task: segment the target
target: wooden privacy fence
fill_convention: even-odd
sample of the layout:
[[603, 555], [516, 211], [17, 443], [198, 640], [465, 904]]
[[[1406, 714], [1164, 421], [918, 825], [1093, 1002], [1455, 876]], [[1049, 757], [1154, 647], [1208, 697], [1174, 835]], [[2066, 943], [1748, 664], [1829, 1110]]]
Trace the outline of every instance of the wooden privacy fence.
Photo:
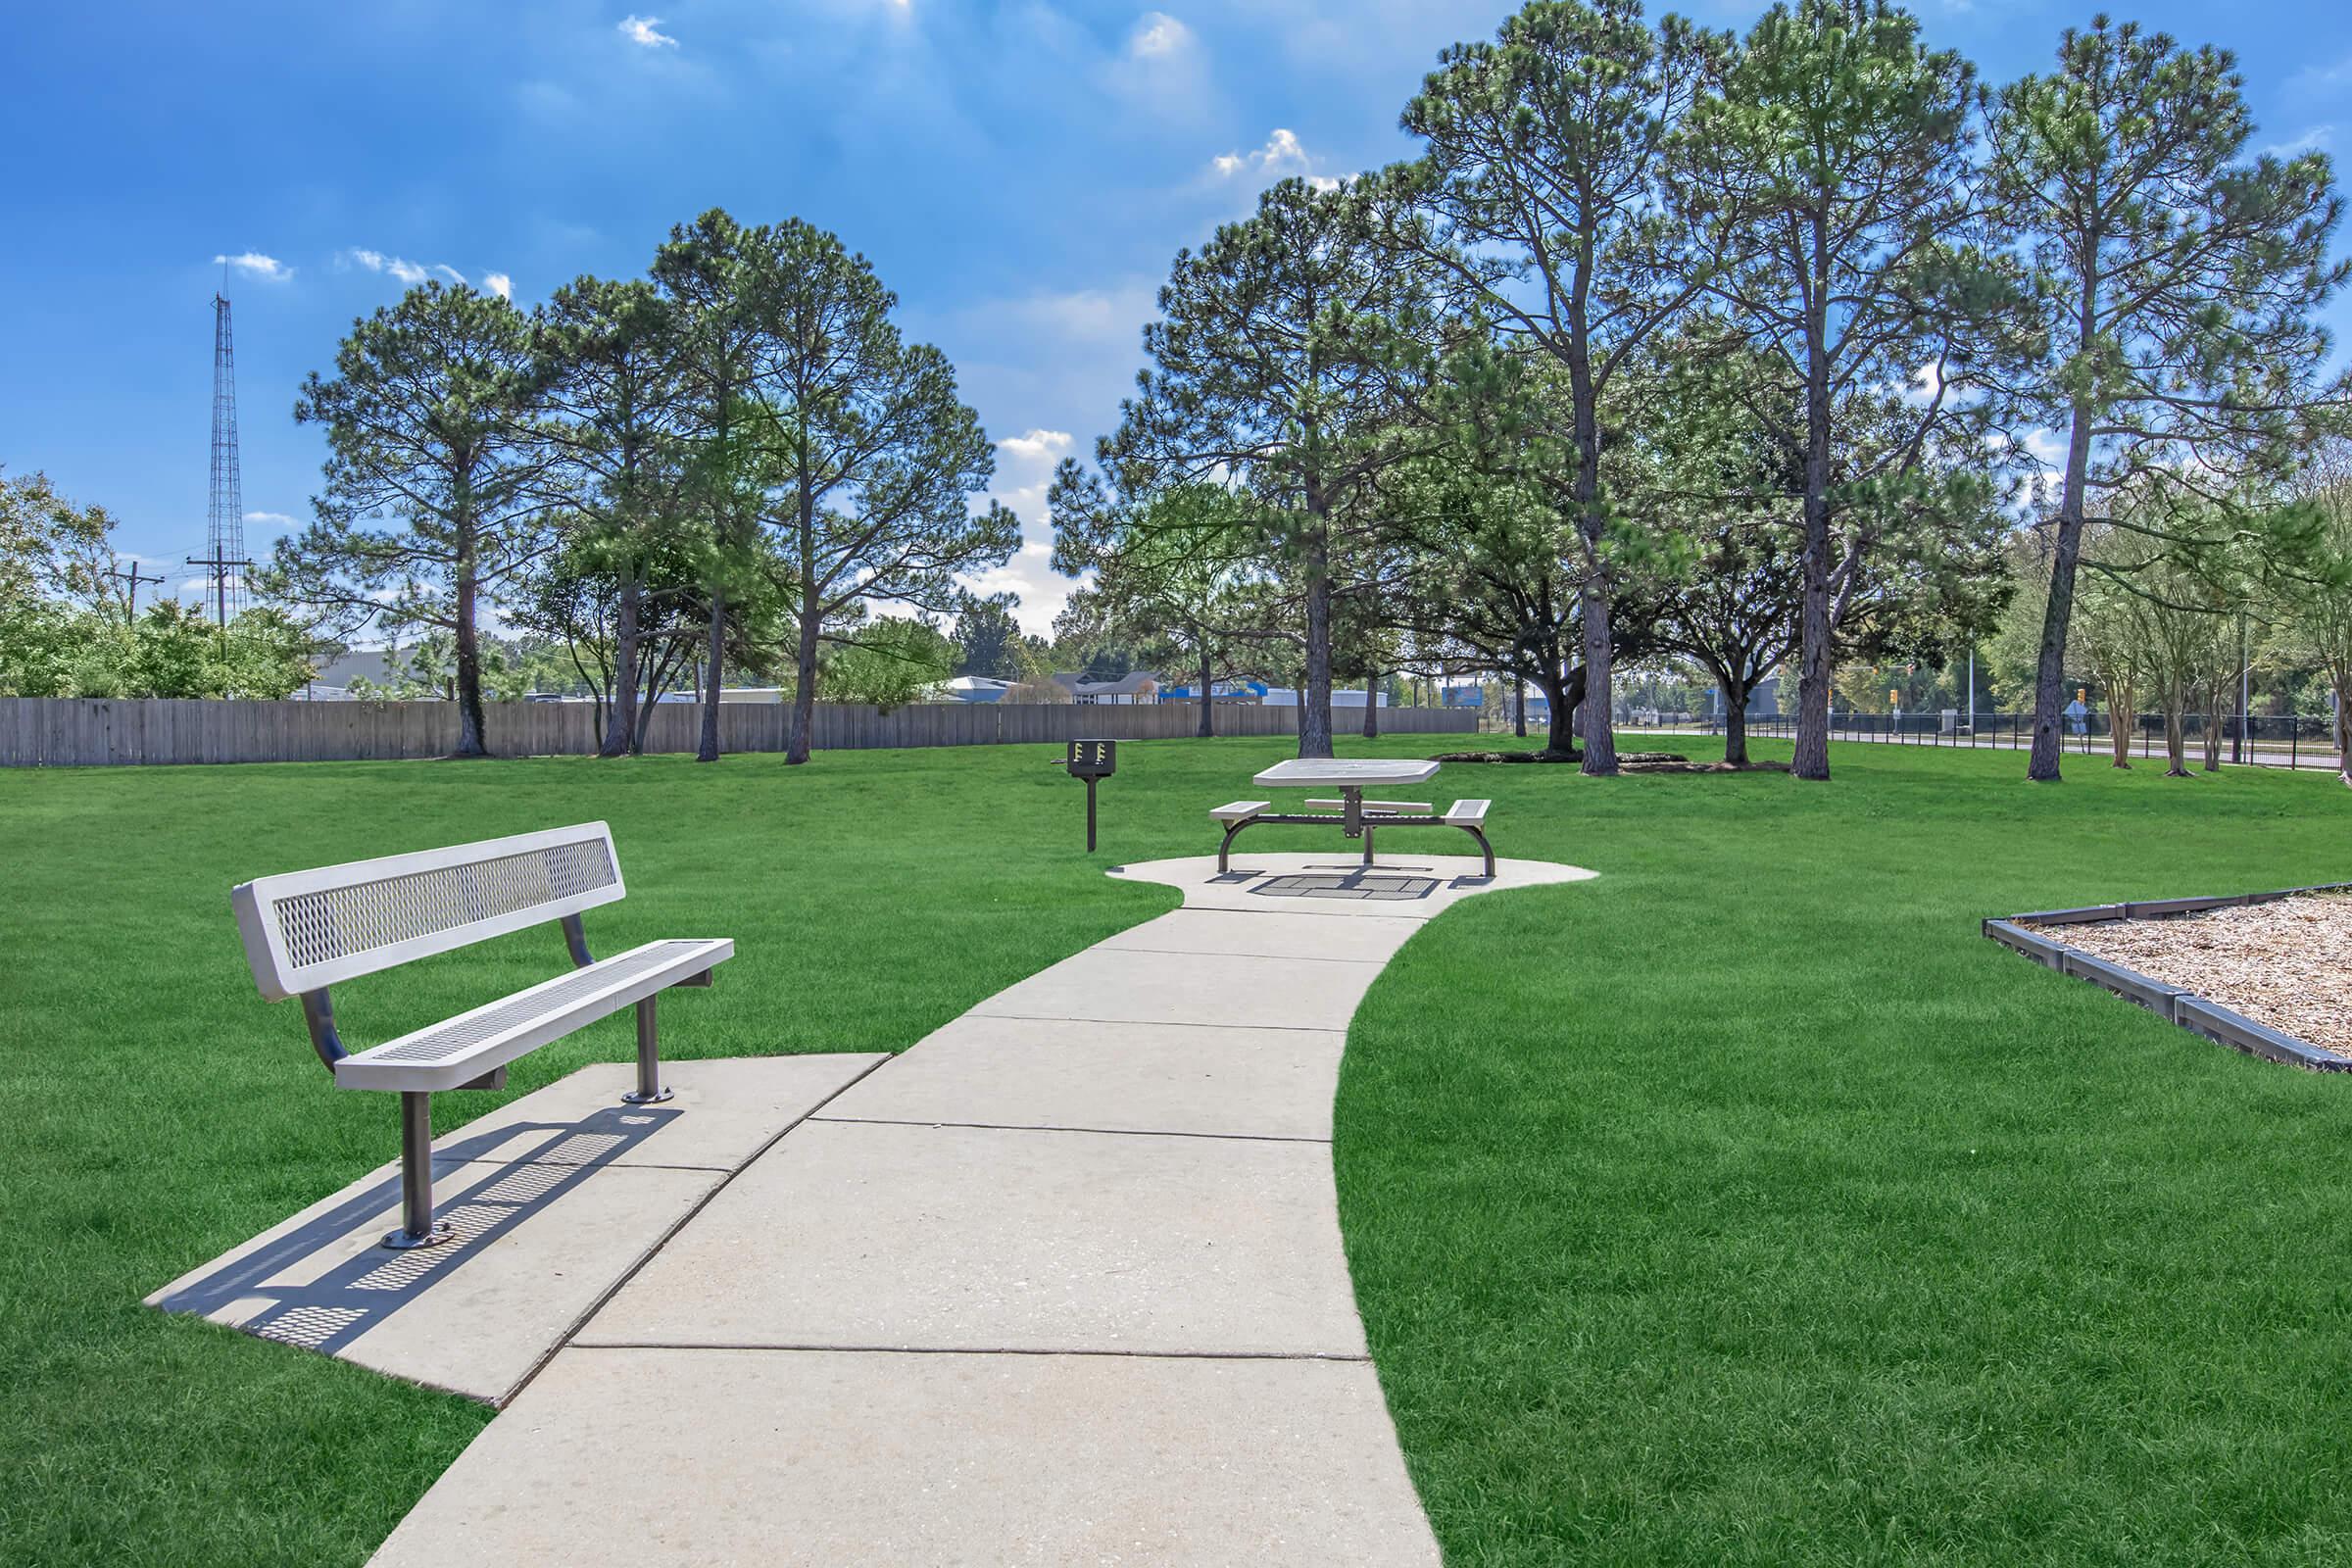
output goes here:
[[[457, 742], [456, 705], [443, 702], [345, 702], [0, 698], [0, 765], [40, 766], [425, 759], [447, 755]], [[811, 744], [821, 750], [1062, 742], [1074, 738], [1147, 739], [1191, 737], [1199, 726], [1197, 703], [1138, 706], [921, 704], [885, 711], [869, 706], [817, 704]], [[486, 738], [493, 753], [512, 756], [588, 755], [597, 749], [596, 710], [589, 704], [504, 703], [486, 705]], [[782, 752], [788, 740], [791, 710], [780, 704], [723, 704], [720, 709], [722, 749], [729, 752]], [[1299, 709], [1220, 703], [1212, 715], [1220, 735], [1295, 735]], [[703, 710], [694, 704], [661, 704], [648, 729], [647, 752], [687, 754], [698, 750]], [[1469, 733], [1476, 729], [1476, 710], [1382, 709], [1378, 722], [1383, 733]], [[1344, 737], [1360, 731], [1362, 709], [1335, 709], [1335, 732]]]

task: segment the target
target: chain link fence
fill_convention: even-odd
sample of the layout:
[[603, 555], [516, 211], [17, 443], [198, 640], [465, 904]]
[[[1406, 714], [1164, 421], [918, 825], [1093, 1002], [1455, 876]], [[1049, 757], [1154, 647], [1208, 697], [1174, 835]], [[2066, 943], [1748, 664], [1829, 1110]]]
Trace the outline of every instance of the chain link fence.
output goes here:
[[[2190, 712], [2183, 719], [2186, 754], [2191, 765], [2202, 765], [2209, 734], [2216, 737], [2222, 762], [2341, 771], [2332, 719], [2327, 717], [2212, 715]], [[1949, 710], [1913, 713], [1855, 713], [1832, 711], [1832, 738], [1839, 741], [1964, 748], [2030, 749], [2033, 714], [1978, 711]], [[2112, 757], [2115, 716], [2094, 711], [2078, 720], [2061, 719], [2067, 751], [2083, 755]], [[2141, 713], [2127, 719], [2126, 748], [2132, 760], [2166, 757], [2164, 714]], [[1793, 715], [1749, 718], [1746, 731], [1751, 738], [1793, 738]], [[1686, 733], [1723, 734], [1722, 720], [1698, 720], [1680, 726]]]

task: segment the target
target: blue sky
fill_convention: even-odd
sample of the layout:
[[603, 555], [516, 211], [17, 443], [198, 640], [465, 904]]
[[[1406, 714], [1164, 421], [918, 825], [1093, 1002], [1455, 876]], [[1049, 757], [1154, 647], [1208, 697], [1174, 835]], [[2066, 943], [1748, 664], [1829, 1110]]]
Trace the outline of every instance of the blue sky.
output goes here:
[[[215, 257], [255, 258], [232, 270], [249, 547], [258, 555], [308, 512], [322, 448], [289, 414], [303, 373], [326, 366], [349, 321], [397, 296], [403, 275], [460, 275], [529, 304], [579, 272], [638, 273], [670, 224], [718, 204], [750, 222], [797, 215], [839, 231], [901, 296], [907, 331], [944, 347], [1000, 450], [998, 492], [1030, 520], [1030, 548], [990, 585], [1019, 589], [1033, 628], [1049, 621], [1062, 590], [1046, 569], [1042, 484], [1056, 458], [1091, 450], [1137, 368], [1139, 332], [1172, 254], [1248, 210], [1258, 187], [1283, 173], [1346, 174], [1409, 153], [1396, 117], [1444, 44], [1493, 32], [1504, 5], [1422, 0], [1157, 0], [1157, 5], [906, 0], [636, 0], [637, 8], [545, 0], [260, 5], [20, 7], [9, 24], [15, 66], [1, 102], [0, 466], [46, 469], [69, 494], [118, 514], [122, 546], [185, 583], [205, 526]], [[2114, 12], [2238, 54], [2265, 145], [2352, 145], [2352, 6], [2297, 2], [2219, 8], [2166, 3]], [[2045, 66], [2060, 28], [2092, 10], [1994, 0], [1931, 0], [1920, 8], [1934, 42], [1962, 49], [1996, 82]], [[1744, 25], [1761, 6], [1702, 1], [1680, 9], [1713, 25]]]

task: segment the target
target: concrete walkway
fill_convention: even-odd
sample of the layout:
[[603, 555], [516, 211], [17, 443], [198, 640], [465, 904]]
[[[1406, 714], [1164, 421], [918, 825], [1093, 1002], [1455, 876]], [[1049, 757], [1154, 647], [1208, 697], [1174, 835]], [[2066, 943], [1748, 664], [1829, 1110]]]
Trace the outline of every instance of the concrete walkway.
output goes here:
[[1472, 858], [1401, 855], [1367, 876], [1337, 856], [1238, 856], [1250, 868], [1219, 878], [1209, 858], [1125, 866], [1112, 874], [1181, 887], [1186, 906], [1116, 936], [1003, 992], [831, 1097], [742, 1166], [572, 1334], [404, 1521], [374, 1560], [391, 1568], [539, 1562], [640, 1568], [675, 1564], [1436, 1564], [1439, 1552], [1410, 1485], [1367, 1352], [1341, 1248], [1329, 1147], [1335, 1081], [1349, 1016], [1385, 962], [1428, 918], [1472, 893], [1587, 877], [1572, 867], [1505, 860], [1490, 885]]

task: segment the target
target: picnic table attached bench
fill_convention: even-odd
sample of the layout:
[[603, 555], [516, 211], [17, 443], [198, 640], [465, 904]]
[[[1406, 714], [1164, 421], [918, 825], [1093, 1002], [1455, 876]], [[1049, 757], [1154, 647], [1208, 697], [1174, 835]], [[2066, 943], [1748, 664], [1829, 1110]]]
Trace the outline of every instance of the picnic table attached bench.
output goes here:
[[[452, 1239], [451, 1228], [433, 1220], [430, 1097], [435, 1090], [503, 1088], [507, 1063], [625, 1006], [636, 1006], [638, 1087], [623, 1100], [643, 1104], [670, 1098], [660, 1079], [655, 1000], [669, 986], [709, 986], [713, 966], [734, 955], [727, 939], [661, 939], [598, 961], [588, 949], [580, 912], [623, 898], [625, 891], [607, 823], [592, 823], [256, 879], [236, 887], [231, 898], [252, 972], [263, 997], [273, 1002], [299, 996], [315, 1051], [341, 1088], [397, 1091], [402, 1100], [403, 1225], [382, 1238], [389, 1249], [428, 1247]], [[329, 986], [552, 920], [561, 923], [574, 968], [566, 974], [371, 1048], [349, 1053], [338, 1036]]]
[[1374, 829], [1396, 826], [1445, 825], [1466, 830], [1480, 846], [1487, 879], [1495, 876], [1495, 856], [1482, 829], [1492, 802], [1484, 799], [1457, 800], [1441, 814], [1428, 803], [1363, 799], [1364, 788], [1424, 783], [1438, 772], [1439, 762], [1404, 760], [1298, 760], [1279, 763], [1254, 775], [1252, 782], [1262, 787], [1340, 788], [1339, 799], [1307, 799], [1306, 807], [1326, 808], [1302, 813], [1273, 811], [1269, 801], [1237, 801], [1211, 809], [1210, 816], [1226, 826], [1217, 857], [1219, 874], [1228, 873], [1231, 845], [1244, 828], [1257, 823], [1340, 824], [1348, 839], [1362, 839], [1362, 865], [1374, 864]]

